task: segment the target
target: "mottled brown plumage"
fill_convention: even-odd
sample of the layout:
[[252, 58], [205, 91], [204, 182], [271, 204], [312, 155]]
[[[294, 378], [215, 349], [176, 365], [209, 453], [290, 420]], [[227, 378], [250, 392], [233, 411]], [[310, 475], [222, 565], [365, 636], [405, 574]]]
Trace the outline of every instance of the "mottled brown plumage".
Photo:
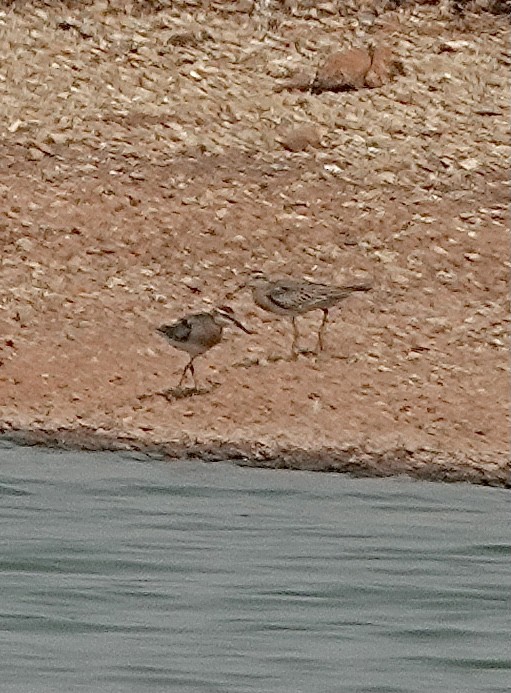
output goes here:
[[354, 292], [366, 292], [372, 288], [368, 283], [353, 284], [342, 286], [336, 286], [311, 282], [307, 280], [286, 278], [271, 280], [259, 272], [255, 272], [246, 284], [251, 288], [254, 301], [260, 308], [278, 315], [291, 317], [293, 328], [292, 358], [296, 358], [299, 335], [296, 322], [296, 317], [314, 310], [323, 310], [323, 319], [318, 334], [318, 351], [322, 351], [324, 347], [324, 335], [328, 319], [328, 311]]

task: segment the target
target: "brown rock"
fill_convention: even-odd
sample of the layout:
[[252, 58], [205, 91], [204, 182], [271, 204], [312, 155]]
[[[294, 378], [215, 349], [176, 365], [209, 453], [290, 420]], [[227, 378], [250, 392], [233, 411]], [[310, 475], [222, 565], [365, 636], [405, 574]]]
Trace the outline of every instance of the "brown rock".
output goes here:
[[310, 147], [319, 147], [321, 143], [321, 137], [316, 127], [312, 125], [303, 125], [285, 132], [279, 139], [279, 141], [285, 149], [294, 152], [302, 151]]
[[372, 61], [371, 66], [365, 77], [365, 86], [372, 88], [381, 86], [389, 81], [398, 73], [402, 73], [402, 66], [398, 62], [394, 60], [392, 52], [388, 47], [375, 47], [372, 52]]
[[381, 86], [389, 81], [397, 74], [403, 74], [403, 68], [400, 62], [394, 59], [391, 49], [384, 47], [377, 47], [366, 49], [353, 49], [337, 52], [329, 56], [325, 62], [318, 70], [312, 86], [313, 93], [320, 93], [324, 91], [343, 91], [367, 87], [372, 88]]
[[290, 90], [307, 91], [310, 89], [313, 81], [313, 77], [309, 74], [302, 71], [298, 71], [287, 79], [286, 81], [276, 86], [276, 91]]
[[35, 147], [30, 147], [27, 154], [27, 158], [32, 161], [39, 161], [43, 159], [44, 157], [44, 153], [39, 149]]
[[367, 49], [349, 49], [348, 50], [336, 52], [329, 56], [324, 63], [318, 70], [312, 86], [313, 93], [320, 93], [324, 91], [343, 91], [362, 88], [365, 83], [365, 77], [371, 66], [371, 55]]

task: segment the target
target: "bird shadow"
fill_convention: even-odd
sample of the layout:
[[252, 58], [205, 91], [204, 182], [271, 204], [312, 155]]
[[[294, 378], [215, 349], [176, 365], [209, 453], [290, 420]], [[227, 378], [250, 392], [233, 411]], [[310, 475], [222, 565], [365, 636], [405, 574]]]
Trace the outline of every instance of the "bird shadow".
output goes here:
[[315, 358], [316, 360], [323, 354], [315, 349], [302, 348], [301, 347], [297, 349], [295, 354], [271, 353], [263, 357], [253, 356], [247, 357], [238, 362], [234, 363], [234, 367], [241, 368], [248, 368], [269, 363], [288, 362], [296, 362], [300, 356], [311, 357]]
[[185, 387], [177, 386], [166, 390], [153, 393], [153, 396], [158, 396], [162, 397], [168, 401], [183, 399], [195, 396], [208, 394], [219, 385], [213, 382], [210, 387]]

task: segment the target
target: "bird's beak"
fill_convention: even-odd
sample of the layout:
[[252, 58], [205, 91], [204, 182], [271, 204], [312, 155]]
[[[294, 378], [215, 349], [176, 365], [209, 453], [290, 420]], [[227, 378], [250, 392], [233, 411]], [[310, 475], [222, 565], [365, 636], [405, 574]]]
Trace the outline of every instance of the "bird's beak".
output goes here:
[[253, 272], [248, 270], [240, 272], [238, 279], [239, 279], [239, 283], [235, 291], [237, 292], [242, 291], [248, 288], [251, 288], [251, 283], [253, 280]]
[[247, 328], [240, 322], [235, 318], [232, 317], [228, 318], [240, 329], [246, 333], [249, 334], [254, 334], [254, 331], [251, 330]]
[[225, 314], [223, 314], [223, 318], [228, 320], [233, 323], [241, 330], [248, 334], [254, 334], [254, 332], [246, 327], [233, 316]]
[[238, 293], [244, 289], [246, 285], [245, 283], [237, 285], [234, 289], [233, 289], [225, 294], [225, 299], [230, 300], [228, 301], [235, 299]]

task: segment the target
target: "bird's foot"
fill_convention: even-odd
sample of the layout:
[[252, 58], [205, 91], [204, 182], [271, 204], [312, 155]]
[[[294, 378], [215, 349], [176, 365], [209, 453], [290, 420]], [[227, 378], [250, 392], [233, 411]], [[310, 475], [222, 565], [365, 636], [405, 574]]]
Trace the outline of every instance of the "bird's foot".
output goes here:
[[311, 349], [304, 347], [297, 347], [292, 351], [290, 359], [296, 361], [299, 356], [318, 356], [318, 349]]
[[315, 349], [305, 348], [300, 348], [299, 353], [300, 355], [309, 356], [317, 356], [320, 352], [320, 350], [316, 348]]
[[257, 356], [250, 356], [243, 359], [233, 364], [237, 368], [250, 368], [256, 366], [266, 366], [270, 363], [275, 363], [283, 361], [287, 361], [291, 358], [283, 354], [275, 353], [271, 353], [267, 355]]

